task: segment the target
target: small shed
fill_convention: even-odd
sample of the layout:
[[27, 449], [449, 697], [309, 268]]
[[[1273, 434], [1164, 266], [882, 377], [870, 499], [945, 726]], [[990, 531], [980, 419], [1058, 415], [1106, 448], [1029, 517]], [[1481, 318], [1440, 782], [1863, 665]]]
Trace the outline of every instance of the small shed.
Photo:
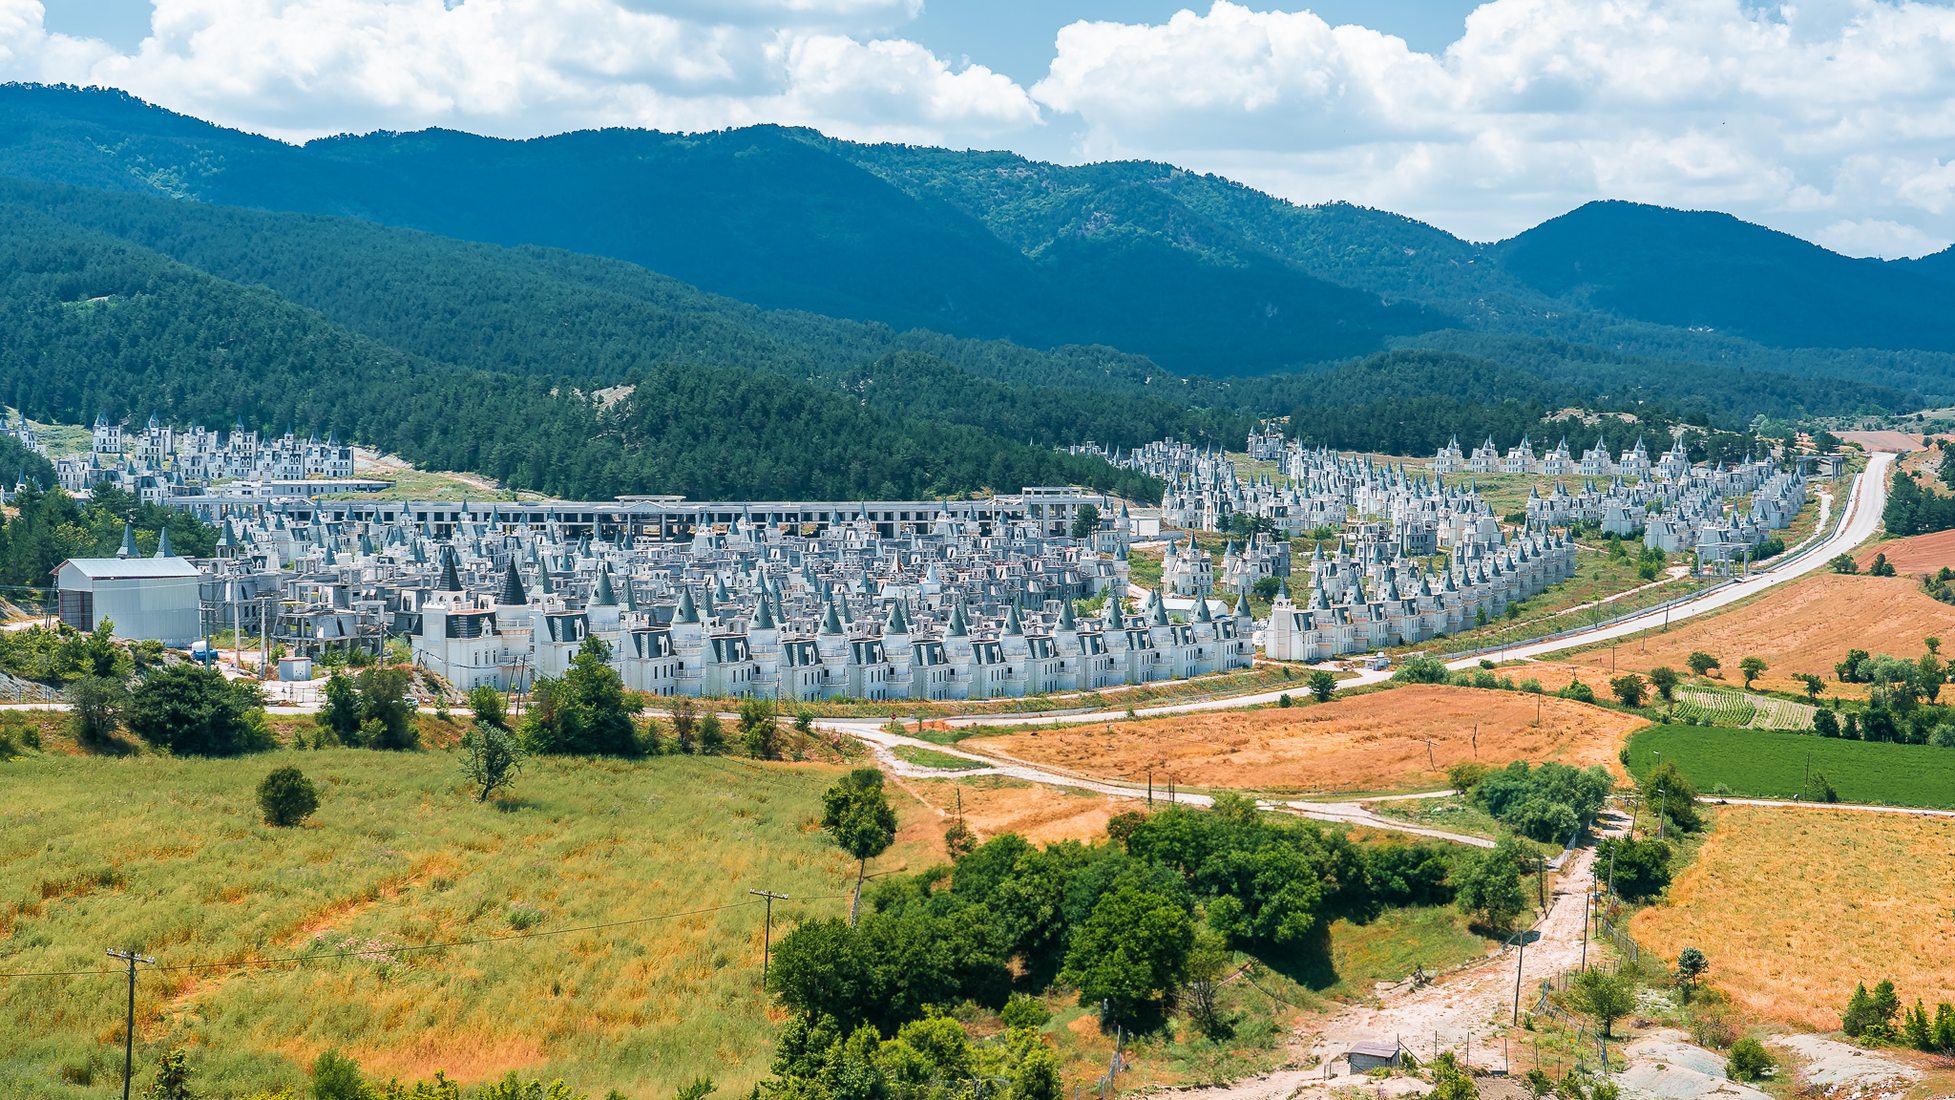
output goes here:
[[1349, 1044], [1342, 1055], [1351, 1073], [1358, 1074], [1381, 1068], [1396, 1068], [1399, 1063], [1399, 1049], [1396, 1044], [1362, 1041]]
[[60, 621], [80, 631], [93, 631], [102, 622], [112, 622], [114, 636], [128, 640], [155, 641], [174, 647], [188, 646], [202, 636], [200, 589], [202, 574], [190, 561], [179, 557], [70, 558], [55, 569]]

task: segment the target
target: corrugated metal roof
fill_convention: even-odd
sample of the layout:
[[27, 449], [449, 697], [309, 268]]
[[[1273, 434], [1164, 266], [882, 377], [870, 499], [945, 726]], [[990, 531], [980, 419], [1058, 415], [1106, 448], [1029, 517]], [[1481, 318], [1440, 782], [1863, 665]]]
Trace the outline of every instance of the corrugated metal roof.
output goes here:
[[111, 558], [89, 558], [69, 559], [55, 570], [72, 566], [84, 576], [93, 580], [171, 579], [202, 577], [201, 571], [185, 558], [132, 558], [127, 559]]

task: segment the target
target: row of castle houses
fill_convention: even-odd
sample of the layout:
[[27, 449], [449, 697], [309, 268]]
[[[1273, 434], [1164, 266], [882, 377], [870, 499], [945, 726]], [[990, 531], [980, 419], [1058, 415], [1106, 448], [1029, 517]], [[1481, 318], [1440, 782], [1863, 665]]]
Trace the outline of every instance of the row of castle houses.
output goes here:
[[[1130, 576], [1123, 547], [1111, 555], [1095, 548], [1106, 540], [1054, 535], [1043, 522], [1018, 521], [984, 533], [947, 516], [926, 528], [885, 536], [865, 520], [803, 535], [800, 524], [736, 521], [695, 527], [685, 539], [655, 539], [619, 530], [578, 533], [495, 519], [463, 519], [444, 527], [343, 520], [291, 521], [283, 509], [242, 507], [221, 519], [218, 558], [209, 564], [210, 619], [298, 652], [375, 647], [388, 635], [407, 639], [415, 662], [463, 689], [485, 684], [520, 692], [541, 676], [560, 675], [588, 638], [602, 639], [628, 688], [660, 694], [902, 700], [1018, 697], [1193, 676], [1247, 667], [1253, 655], [1247, 604], [1199, 604], [1172, 616], [1158, 591], [1132, 612], [1123, 606]], [[1114, 512], [1100, 521], [1109, 532], [1124, 521]]]

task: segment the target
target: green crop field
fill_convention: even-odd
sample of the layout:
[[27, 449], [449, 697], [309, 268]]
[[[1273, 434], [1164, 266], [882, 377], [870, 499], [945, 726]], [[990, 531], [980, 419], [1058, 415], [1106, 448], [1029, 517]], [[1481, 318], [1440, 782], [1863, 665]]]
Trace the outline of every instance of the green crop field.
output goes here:
[[1808, 770], [1825, 775], [1843, 801], [1927, 808], [1955, 808], [1955, 749], [1916, 745], [1851, 741], [1788, 732], [1687, 726], [1657, 726], [1635, 733], [1628, 742], [1628, 767], [1639, 777], [1653, 767], [1658, 751], [1665, 762], [1674, 762], [1703, 795], [1721, 786], [1735, 796], [1790, 799], [1801, 796]]
[[[676, 756], [638, 762], [538, 759], [527, 762], [507, 803], [478, 804], [462, 786], [452, 754], [325, 750], [218, 760], [31, 755], [0, 765], [0, 973], [102, 970], [105, 948], [134, 946], [164, 966], [344, 951], [334, 961], [142, 972], [137, 995], [137, 1056], [143, 1081], [159, 1051], [174, 1045], [190, 1050], [202, 1095], [229, 1095], [303, 1082], [301, 1067], [329, 1046], [345, 1050], [376, 1074], [423, 1078], [439, 1069], [471, 1083], [513, 1070], [566, 1080], [582, 1091], [661, 1099], [692, 1077], [712, 1075], [731, 1096], [745, 1093], [766, 1070], [780, 1023], [760, 995], [761, 911], [749, 888], [783, 891], [797, 900], [775, 906], [775, 934], [797, 917], [842, 915], [854, 867], [813, 825], [836, 768]], [[120, 1085], [125, 984], [111, 976], [0, 978], [0, 1097], [100, 1098]], [[263, 825], [253, 788], [269, 770], [297, 764], [322, 790], [319, 811], [298, 829]], [[415, 944], [496, 941], [416, 953]], [[532, 934], [633, 920], [612, 928], [536, 936]], [[904, 865], [900, 846], [870, 870]], [[727, 905], [736, 907], [674, 919], [646, 919]]]

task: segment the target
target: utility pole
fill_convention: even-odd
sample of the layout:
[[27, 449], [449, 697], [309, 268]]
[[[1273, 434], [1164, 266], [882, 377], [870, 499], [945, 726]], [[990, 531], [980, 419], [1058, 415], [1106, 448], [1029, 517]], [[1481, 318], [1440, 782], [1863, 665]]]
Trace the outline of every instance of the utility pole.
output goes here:
[[1147, 805], [1151, 809], [1153, 805], [1153, 766], [1149, 765], [1147, 769]]
[[1522, 970], [1524, 966], [1526, 932], [1524, 931], [1518, 935], [1519, 947], [1516, 974], [1512, 1022], [1517, 1025], [1522, 979]]
[[1659, 817], [1658, 839], [1662, 839], [1665, 834], [1665, 819], [1667, 815], [1667, 793], [1664, 788], [1659, 787], [1660, 808]]
[[749, 890], [750, 894], [762, 897], [765, 901], [765, 908], [763, 940], [763, 962], [762, 983], [763, 991], [765, 990], [769, 959], [771, 952], [771, 909], [773, 900], [787, 900], [789, 896], [783, 893], [776, 893], [764, 890]]
[[1584, 893], [1584, 918], [1580, 968], [1586, 970], [1586, 950], [1588, 941], [1594, 886], [1592, 878], [1591, 888]]
[[125, 1061], [123, 1087], [123, 1099], [129, 1100], [133, 1070], [133, 1043], [136, 967], [137, 962], [155, 966], [155, 959], [136, 954], [133, 949], [125, 951], [107, 949], [107, 955], [127, 961], [127, 1009], [125, 1033]]

